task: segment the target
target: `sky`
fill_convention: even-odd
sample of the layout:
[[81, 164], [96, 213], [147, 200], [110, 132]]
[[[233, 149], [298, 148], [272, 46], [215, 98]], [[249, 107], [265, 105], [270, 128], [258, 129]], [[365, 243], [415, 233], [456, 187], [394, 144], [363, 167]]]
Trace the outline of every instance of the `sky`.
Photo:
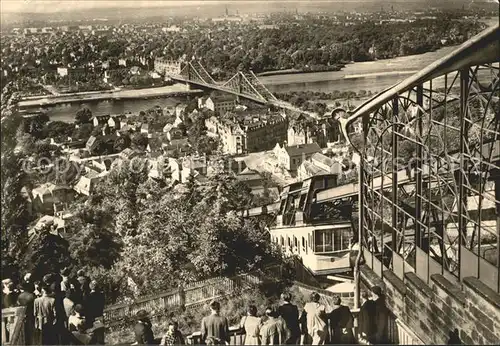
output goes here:
[[[277, 0], [266, 1], [262, 0], [234, 0], [230, 1], [206, 0], [106, 0], [0, 0], [1, 9], [2, 13], [21, 13], [32, 12], [48, 13], [57, 12], [71, 12], [94, 8], [124, 8], [182, 6], [191, 5], [195, 5], [199, 6], [207, 3], [216, 4], [245, 3], [245, 2], [269, 4], [271, 2], [280, 2], [285, 3], [302, 2], [302, 3], [313, 2], [387, 2], [387, 0], [310, 0], [293, 1]], [[392, 3], [408, 1], [406, 0], [388, 0]], [[457, 0], [440, 0], [443, 2], [451, 2]], [[408, 0], [414, 2], [426, 0]], [[497, 2], [499, 0], [488, 0]]]
[[[201, 1], [187, 0], [172, 0], [168, 1], [150, 0], [0, 0], [1, 8], [2, 12], [6, 13], [39, 12], [58, 12], [75, 11], [93, 8], [128, 8], [147, 7], [170, 6], [202, 5], [205, 3], [213, 3], [211, 4], [238, 2], [269, 3], [270, 1], [258, 1], [238, 0], [228, 1], [206, 0]], [[361, 2], [358, 0], [314, 0], [314, 2]], [[296, 1], [286, 1], [272, 1], [273, 2], [298, 2]], [[310, 0], [301, 0], [302, 3], [312, 1]], [[380, 0], [364, 0], [376, 2]]]

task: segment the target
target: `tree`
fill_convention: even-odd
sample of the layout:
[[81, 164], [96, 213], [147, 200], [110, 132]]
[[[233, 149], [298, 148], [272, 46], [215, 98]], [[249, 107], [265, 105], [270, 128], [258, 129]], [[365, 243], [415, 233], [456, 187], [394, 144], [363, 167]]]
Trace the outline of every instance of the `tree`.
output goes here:
[[44, 129], [44, 138], [52, 138], [56, 139], [60, 141], [67, 141], [67, 138], [72, 136], [75, 126], [72, 124], [60, 121], [54, 121], [47, 124]]
[[79, 125], [82, 124], [86, 124], [91, 122], [92, 114], [92, 112], [86, 107], [84, 107], [77, 111], [75, 115], [75, 123]]
[[86, 140], [91, 136], [93, 129], [93, 125], [90, 123], [84, 123], [86, 124], [82, 124], [77, 128], [75, 128], [73, 132], [72, 137], [79, 140]]
[[116, 138], [113, 148], [115, 152], [120, 152], [130, 147], [131, 141], [131, 140], [129, 136], [125, 134], [122, 134], [122, 135]]
[[[113, 279], [117, 281], [130, 276], [139, 286], [140, 294], [153, 292], [214, 275], [232, 275], [238, 272], [261, 266], [277, 255], [271, 246], [267, 234], [261, 225], [247, 222], [237, 215], [230, 213], [232, 209], [250, 206], [253, 201], [248, 187], [225, 174], [218, 174], [205, 183], [199, 183], [193, 176], [189, 179], [185, 190], [181, 193], [146, 179], [147, 175], [130, 169], [126, 166], [114, 168], [103, 183], [89, 200], [89, 208], [94, 211], [98, 211], [107, 217], [95, 217], [97, 212], [77, 213], [79, 219], [84, 219], [93, 225], [108, 225], [107, 221], [95, 220], [111, 220], [106, 229], [113, 230], [123, 239], [123, 249], [120, 257], [111, 269], [115, 273], [121, 273], [122, 277]], [[98, 232], [91, 228], [87, 232]]]
[[34, 236], [34, 240], [30, 243], [28, 251], [25, 253], [24, 262], [25, 268], [31, 272], [35, 279], [41, 279], [45, 274], [53, 272], [59, 272], [64, 268], [70, 266], [72, 262], [69, 251], [69, 245], [68, 241], [57, 235], [51, 233], [51, 226], [48, 225], [38, 231]]
[[117, 235], [111, 229], [105, 228], [98, 224], [94, 223], [88, 223], [79, 228], [77, 232], [73, 232], [69, 239], [70, 244], [69, 249], [71, 256], [79, 268], [98, 268], [111, 269], [114, 263], [119, 259], [122, 246], [122, 244]]
[[[27, 242], [27, 228], [31, 218], [30, 218], [27, 207], [27, 202], [22, 193], [22, 189], [26, 182], [26, 174], [23, 168], [21, 158], [14, 153], [11, 149], [3, 148], [1, 156], [2, 167], [1, 182], [1, 220], [2, 242], [2, 258], [6, 255], [6, 267], [9, 260], [11, 263], [9, 267], [17, 265], [17, 258], [24, 249]], [[2, 262], [2, 270], [4, 265]]]
[[146, 148], [148, 144], [148, 140], [147, 136], [143, 133], [139, 133], [137, 132], [132, 134], [131, 139], [131, 147], [137, 150], [144, 151]]
[[25, 132], [29, 133], [30, 134], [36, 138], [39, 139], [43, 138], [43, 131], [46, 123], [50, 120], [48, 116], [45, 114], [41, 114], [36, 116], [25, 119], [24, 120], [24, 126]]

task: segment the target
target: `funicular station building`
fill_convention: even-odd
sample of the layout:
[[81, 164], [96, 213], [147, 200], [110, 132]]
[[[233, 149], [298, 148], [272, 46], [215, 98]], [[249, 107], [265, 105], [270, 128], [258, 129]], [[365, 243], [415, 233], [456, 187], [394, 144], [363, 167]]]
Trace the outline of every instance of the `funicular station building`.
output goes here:
[[[274, 213], [276, 222], [270, 229], [271, 239], [282, 247], [284, 252], [298, 255], [307, 269], [317, 277], [352, 271], [354, 265], [359, 270], [362, 287], [382, 286], [384, 290], [387, 305], [391, 312], [389, 337], [394, 344], [446, 344], [452, 336], [465, 344], [500, 344], [500, 76], [499, 69], [500, 51], [498, 27], [492, 27], [467, 42], [455, 51], [360, 106], [346, 118], [340, 120], [346, 141], [352, 140], [352, 126], [362, 127], [362, 144], [353, 147], [361, 157], [359, 183], [339, 186], [335, 176], [315, 176], [285, 188], [278, 203], [245, 211], [246, 216]], [[352, 260], [359, 248], [362, 253], [355, 265]]]

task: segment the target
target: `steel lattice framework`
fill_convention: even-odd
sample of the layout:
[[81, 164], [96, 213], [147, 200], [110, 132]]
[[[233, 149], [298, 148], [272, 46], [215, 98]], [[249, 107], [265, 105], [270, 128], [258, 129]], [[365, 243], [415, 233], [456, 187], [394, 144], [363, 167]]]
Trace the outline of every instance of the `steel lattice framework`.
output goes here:
[[178, 75], [173, 77], [204, 86], [241, 95], [258, 102], [265, 103], [276, 103], [280, 102], [259, 80], [252, 71], [246, 72], [239, 71], [225, 83], [220, 84], [216, 82], [201, 64], [198, 60], [194, 60], [187, 63]]
[[[475, 276], [496, 291], [500, 293], [500, 126], [499, 45], [498, 41], [499, 29], [494, 27], [467, 42], [459, 49], [390, 89], [386, 90], [358, 108], [348, 120], [343, 123], [343, 131], [360, 153], [361, 163], [359, 206], [363, 253], [366, 262], [381, 278], [385, 270], [389, 270], [405, 281], [405, 272], [414, 272], [427, 283], [432, 274], [442, 274], [450, 280], [457, 282], [468, 276]], [[363, 131], [358, 137], [348, 129], [357, 122], [361, 122]]]

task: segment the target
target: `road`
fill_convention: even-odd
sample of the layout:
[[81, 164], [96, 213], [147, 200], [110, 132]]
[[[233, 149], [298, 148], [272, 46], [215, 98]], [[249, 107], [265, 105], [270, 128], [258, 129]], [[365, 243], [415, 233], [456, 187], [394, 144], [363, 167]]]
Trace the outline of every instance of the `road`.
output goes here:
[[187, 94], [194, 93], [192, 94], [200, 93], [200, 90], [186, 90], [186, 86], [179, 84], [155, 88], [139, 89], [112, 91], [100, 91], [77, 93], [57, 95], [43, 96], [35, 98], [25, 99], [19, 102], [19, 107], [34, 107], [61, 103], [65, 103], [111, 99], [128, 99], [154, 97], [164, 96], [172, 94], [186, 93]]

